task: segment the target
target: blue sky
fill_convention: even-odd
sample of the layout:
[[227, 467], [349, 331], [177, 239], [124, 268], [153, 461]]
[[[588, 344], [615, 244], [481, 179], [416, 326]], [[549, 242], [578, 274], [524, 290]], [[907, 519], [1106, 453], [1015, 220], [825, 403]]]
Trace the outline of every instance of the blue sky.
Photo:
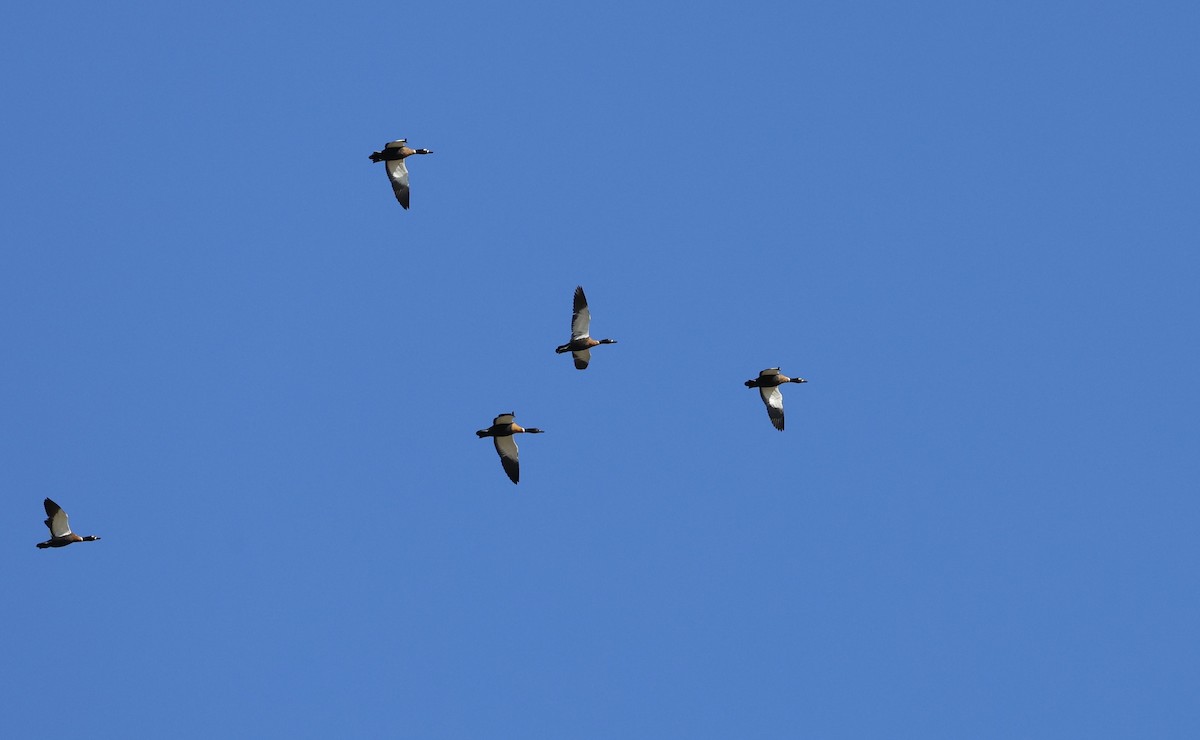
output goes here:
[[[1198, 8], [1189, 3], [669, 3], [101, 5], [66, 2], [12, 6], [0, 24], [5, 99], [0, 270], [3, 515], [7, 614], [0, 736], [28, 738], [51, 728], [99, 737], [865, 738], [1197, 737], [1198, 670], [1197, 249]], [[568, 339], [572, 289], [586, 287], [596, 336], [617, 338], [581, 373], [552, 349]], [[521, 439], [522, 483], [514, 488], [479, 429], [508, 410], [547, 434]], [[369, 153], [399, 136], [436, 153], [411, 162], [412, 210], [402, 211]], [[811, 382], [784, 388], [789, 426], [776, 433], [748, 379], [772, 365]], [[46, 495], [100, 542], [39, 551]]]

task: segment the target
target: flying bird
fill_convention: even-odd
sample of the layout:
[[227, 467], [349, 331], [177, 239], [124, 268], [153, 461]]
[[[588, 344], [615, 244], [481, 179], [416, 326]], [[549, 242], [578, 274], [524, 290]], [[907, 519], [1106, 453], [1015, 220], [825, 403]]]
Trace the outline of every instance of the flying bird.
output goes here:
[[759, 388], [762, 399], [766, 407], [770, 420], [777, 430], [784, 431], [783, 399], [779, 386], [786, 383], [804, 383], [809, 382], [802, 378], [791, 378], [780, 373], [780, 367], [765, 369], [759, 373], [758, 378], [746, 381], [745, 386]]
[[432, 150], [424, 149], [412, 149], [406, 145], [406, 139], [399, 139], [386, 144], [382, 151], [373, 152], [370, 156], [372, 162], [385, 162], [388, 176], [397, 199], [404, 209], [409, 209], [409, 199], [410, 193], [408, 171], [403, 159], [415, 154], [431, 154]]
[[519, 471], [518, 448], [513, 435], [519, 433], [529, 433], [534, 434], [543, 433], [543, 430], [536, 428], [523, 428], [514, 422], [515, 411], [496, 416], [491, 427], [476, 432], [478, 438], [493, 437], [495, 447], [506, 473], [514, 484], [519, 483]]
[[93, 535], [83, 536], [73, 533], [69, 526], [68, 515], [54, 502], [47, 497], [44, 501], [44, 507], [48, 518], [43, 522], [50, 529], [51, 537], [48, 541], [37, 543], [37, 547], [41, 549], [52, 547], [62, 547], [77, 542], [94, 541], [102, 538]]
[[613, 339], [604, 339], [598, 340], [591, 338], [589, 334], [590, 320], [590, 312], [584, 291], [581, 286], [577, 286], [574, 293], [573, 302], [573, 312], [571, 324], [571, 338], [569, 342], [556, 348], [556, 353], [571, 352], [573, 357], [576, 369], [582, 370], [587, 368], [590, 361], [590, 348], [603, 344], [613, 344], [617, 341]]

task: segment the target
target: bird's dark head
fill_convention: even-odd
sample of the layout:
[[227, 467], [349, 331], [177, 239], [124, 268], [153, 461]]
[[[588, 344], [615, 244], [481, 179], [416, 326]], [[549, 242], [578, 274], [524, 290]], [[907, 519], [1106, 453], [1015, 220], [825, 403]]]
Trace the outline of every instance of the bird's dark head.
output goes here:
[[93, 535], [90, 535], [82, 537], [81, 541], [96, 541], [102, 539], [98, 536]]
[[523, 432], [534, 434], [544, 433], [544, 430], [537, 428], [525, 428]]
[[796, 383], [805, 383], [809, 382], [805, 379], [796, 377], [798, 378], [793, 378], [789, 381], [791, 382]]
[[426, 149], [416, 149], [413, 153], [422, 155], [426, 154], [433, 154], [432, 150]]
[[601, 344], [613, 344], [617, 343], [617, 340], [613, 339], [606, 339], [608, 338], [599, 340], [600, 345]]

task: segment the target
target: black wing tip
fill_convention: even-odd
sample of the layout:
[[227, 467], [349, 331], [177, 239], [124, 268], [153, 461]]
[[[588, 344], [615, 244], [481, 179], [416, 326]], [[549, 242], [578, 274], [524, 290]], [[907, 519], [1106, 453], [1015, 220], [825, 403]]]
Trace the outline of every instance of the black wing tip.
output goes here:
[[519, 484], [519, 465], [517, 462], [501, 456], [501, 462], [506, 474], [513, 484]]

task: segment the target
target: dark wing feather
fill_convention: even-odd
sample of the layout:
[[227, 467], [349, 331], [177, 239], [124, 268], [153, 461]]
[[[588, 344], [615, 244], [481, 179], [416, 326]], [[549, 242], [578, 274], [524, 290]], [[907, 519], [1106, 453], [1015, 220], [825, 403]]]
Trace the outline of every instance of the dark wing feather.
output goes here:
[[571, 327], [571, 336], [572, 340], [589, 336], [590, 322], [590, 312], [588, 307], [587, 300], [582, 287], [577, 285], [573, 299], [573, 311]]
[[51, 532], [52, 537], [57, 538], [71, 534], [68, 516], [59, 506], [47, 497], [44, 501], [44, 508], [48, 516], [44, 523]]
[[514, 484], [519, 483], [519, 466], [518, 449], [515, 440], [512, 435], [494, 437], [495, 447], [507, 475]]
[[388, 161], [385, 163], [389, 179], [391, 183], [395, 196], [404, 209], [409, 209], [409, 199], [410, 193], [408, 171], [402, 159]]
[[765, 405], [770, 419], [776, 430], [784, 431], [784, 415], [782, 401], [782, 394], [777, 386], [773, 387], [759, 387], [760, 394]]

